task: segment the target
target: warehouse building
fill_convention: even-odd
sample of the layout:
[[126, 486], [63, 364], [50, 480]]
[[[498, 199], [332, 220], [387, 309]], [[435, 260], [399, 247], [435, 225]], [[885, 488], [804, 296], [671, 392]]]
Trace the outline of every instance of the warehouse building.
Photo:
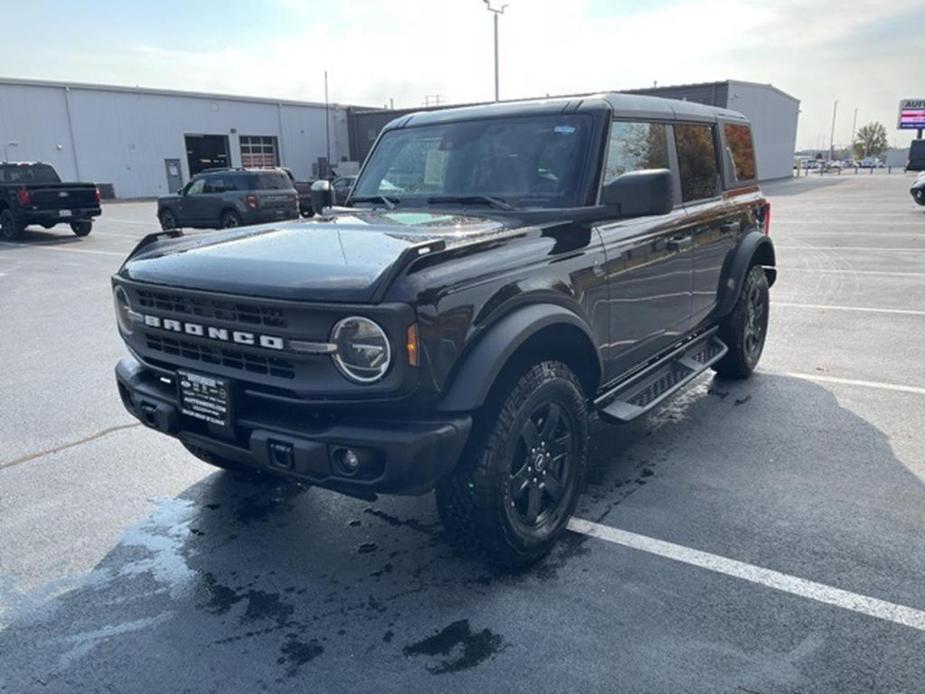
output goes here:
[[[759, 178], [763, 181], [791, 176], [796, 140], [800, 101], [771, 85], [728, 80], [719, 82], [649, 88], [637, 90], [622, 90], [628, 93], [648, 95], [696, 102], [742, 112], [752, 122]], [[391, 120], [402, 115], [428, 109], [408, 109], [399, 111], [367, 110], [352, 107], [347, 109], [351, 159], [362, 162], [382, 128]]]
[[53, 164], [63, 178], [96, 182], [119, 198], [158, 196], [177, 190], [195, 173], [208, 167], [281, 165], [291, 168], [298, 178], [309, 178], [323, 167], [329, 150], [332, 164], [349, 156], [346, 111], [342, 106], [315, 103], [136, 88], [12, 79], [0, 79], [0, 159], [15, 161], [40, 160]]
[[[123, 198], [151, 197], [173, 192], [204, 168], [227, 166], [288, 166], [299, 179], [313, 178], [326, 170], [328, 153], [332, 166], [350, 174], [357, 164], [344, 168], [342, 161], [362, 162], [385, 123], [401, 115], [425, 109], [389, 110], [352, 106], [164, 90], [0, 78], [0, 160], [41, 160], [53, 164], [64, 179], [96, 182], [107, 195]], [[760, 180], [791, 176], [800, 101], [771, 86], [734, 80], [629, 91], [708, 104], [740, 111], [752, 120]]]

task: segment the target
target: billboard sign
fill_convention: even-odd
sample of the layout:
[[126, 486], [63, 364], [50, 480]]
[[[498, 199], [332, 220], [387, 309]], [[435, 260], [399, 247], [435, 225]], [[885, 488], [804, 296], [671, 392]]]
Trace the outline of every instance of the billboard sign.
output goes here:
[[898, 123], [897, 128], [901, 130], [912, 129], [925, 129], [925, 99], [905, 99], [900, 101]]

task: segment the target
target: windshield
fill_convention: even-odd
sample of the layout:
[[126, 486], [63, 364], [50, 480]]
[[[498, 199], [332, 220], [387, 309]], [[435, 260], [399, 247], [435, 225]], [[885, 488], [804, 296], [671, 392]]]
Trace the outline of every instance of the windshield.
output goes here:
[[572, 115], [497, 118], [404, 128], [385, 132], [353, 189], [352, 199], [384, 197], [402, 204], [430, 204], [463, 197], [470, 202], [485, 196], [517, 207], [579, 207], [593, 121], [589, 115]]
[[61, 181], [54, 168], [46, 164], [23, 164], [21, 165], [14, 165], [0, 166], [0, 182], [9, 183], [57, 183]]

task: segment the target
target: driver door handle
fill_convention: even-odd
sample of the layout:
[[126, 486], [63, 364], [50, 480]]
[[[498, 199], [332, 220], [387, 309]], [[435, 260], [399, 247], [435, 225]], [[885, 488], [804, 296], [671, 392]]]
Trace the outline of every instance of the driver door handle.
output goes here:
[[670, 238], [666, 244], [667, 249], [671, 251], [682, 251], [691, 248], [693, 245], [693, 239], [691, 235], [683, 235], [685, 236], [678, 235]]

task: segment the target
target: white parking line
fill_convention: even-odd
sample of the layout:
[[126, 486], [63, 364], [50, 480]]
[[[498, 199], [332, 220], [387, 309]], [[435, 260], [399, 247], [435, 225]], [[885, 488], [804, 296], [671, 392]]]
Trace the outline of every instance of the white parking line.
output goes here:
[[7, 242], [0, 242], [0, 246], [27, 249], [35, 249], [64, 252], [113, 256], [124, 258], [128, 254], [124, 252], [114, 252], [84, 249], [79, 249], [59, 247], [37, 244], [26, 244]]
[[796, 378], [813, 382], [838, 384], [900, 392], [910, 393], [920, 395], [925, 395], [925, 387], [861, 380], [841, 378], [838, 377], [794, 372], [778, 372], [768, 372], [781, 376]]
[[857, 270], [849, 268], [842, 269], [798, 267], [791, 267], [787, 266], [782, 268], [778, 265], [778, 269], [788, 272], [806, 272], [822, 274], [846, 274], [876, 276], [910, 277], [925, 278], [925, 273], [882, 271], [871, 271]]
[[881, 600], [728, 558], [573, 517], [567, 526], [571, 531], [637, 550], [737, 578], [794, 595], [916, 629], [925, 632], [925, 611]]
[[898, 309], [871, 307], [846, 306], [838, 305], [797, 303], [772, 301], [770, 305], [774, 306], [811, 309], [878, 313], [925, 316], [925, 310]]
[[850, 225], [859, 227], [878, 226], [915, 226], [925, 230], [925, 219], [918, 221], [872, 221], [858, 220], [854, 221], [838, 220], [834, 220], [803, 222], [792, 220], [779, 219], [778, 217], [773, 217], [772, 224], [772, 234], [775, 225], [788, 226], [801, 225], [805, 227], [813, 226], [812, 228], [841, 225]]
[[775, 244], [775, 249], [807, 251], [821, 251], [825, 252], [840, 251], [884, 252], [890, 252], [917, 253], [925, 252], [925, 246], [921, 247], [877, 247], [829, 245], [825, 246], [803, 245], [797, 245]]

